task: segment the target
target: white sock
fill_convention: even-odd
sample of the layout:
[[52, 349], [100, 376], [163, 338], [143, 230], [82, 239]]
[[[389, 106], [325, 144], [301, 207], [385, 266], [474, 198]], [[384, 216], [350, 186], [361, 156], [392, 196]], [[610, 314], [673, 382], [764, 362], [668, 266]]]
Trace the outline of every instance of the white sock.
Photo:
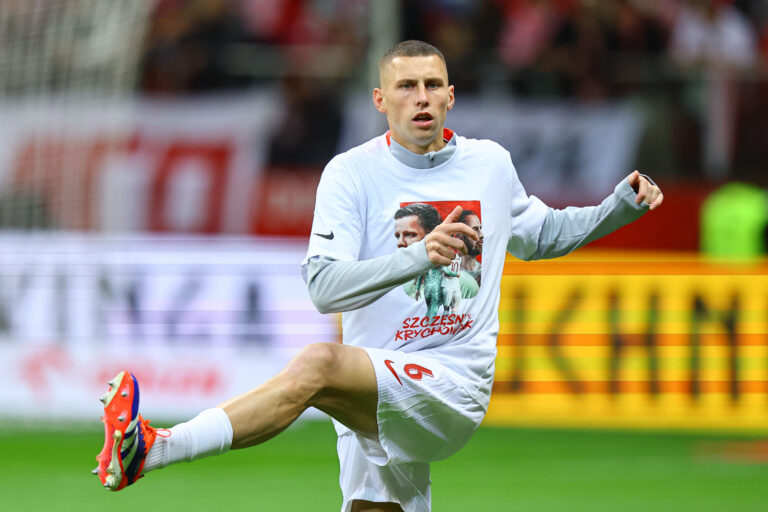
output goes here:
[[233, 435], [232, 425], [227, 414], [220, 408], [212, 408], [203, 411], [197, 416], [187, 422], [179, 424], [169, 429], [158, 429], [156, 440], [148, 452], [143, 470], [144, 473], [159, 468], [163, 468], [170, 464], [183, 461], [187, 462], [208, 456], [224, 453], [230, 449]]

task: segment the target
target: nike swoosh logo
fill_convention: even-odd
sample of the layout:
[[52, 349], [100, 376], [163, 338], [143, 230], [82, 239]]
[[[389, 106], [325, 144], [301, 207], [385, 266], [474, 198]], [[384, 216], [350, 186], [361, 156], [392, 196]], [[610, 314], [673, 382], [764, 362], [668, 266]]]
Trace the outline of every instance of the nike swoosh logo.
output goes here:
[[330, 240], [334, 239], [334, 234], [332, 230], [329, 234], [316, 233], [312, 233], [315, 235], [325, 239]]
[[402, 383], [400, 379], [392, 365], [394, 361], [387, 359], [388, 360], [384, 360], [384, 363], [387, 367], [392, 373], [400, 385], [402, 386]]

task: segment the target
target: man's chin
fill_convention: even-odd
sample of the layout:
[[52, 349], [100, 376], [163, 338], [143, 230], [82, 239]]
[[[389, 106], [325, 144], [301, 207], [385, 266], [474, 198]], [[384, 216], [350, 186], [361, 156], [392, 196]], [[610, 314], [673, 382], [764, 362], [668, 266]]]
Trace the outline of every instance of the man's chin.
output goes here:
[[411, 151], [420, 154], [424, 154], [442, 147], [440, 143], [443, 139], [438, 139], [436, 131], [431, 128], [428, 130], [409, 130], [406, 137], [399, 136], [394, 138], [399, 142], [398, 138], [403, 140], [402, 145]]
[[430, 136], [426, 137], [424, 133], [419, 134], [423, 136], [414, 139], [414, 145], [418, 146], [422, 151], [424, 153], [437, 150], [442, 148], [442, 139], [438, 139], [434, 133], [430, 132]]

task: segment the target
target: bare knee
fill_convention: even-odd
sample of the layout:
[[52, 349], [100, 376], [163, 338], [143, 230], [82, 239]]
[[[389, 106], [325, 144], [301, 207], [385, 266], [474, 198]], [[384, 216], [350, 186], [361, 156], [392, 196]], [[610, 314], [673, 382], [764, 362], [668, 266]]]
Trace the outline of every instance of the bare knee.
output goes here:
[[287, 366], [286, 370], [290, 375], [294, 390], [304, 398], [311, 400], [323, 392], [329, 384], [329, 376], [333, 373], [338, 361], [337, 345], [329, 343], [316, 343], [308, 345], [301, 350]]
[[292, 362], [300, 366], [303, 371], [313, 374], [314, 378], [321, 380], [334, 370], [339, 358], [338, 352], [341, 346], [333, 343], [314, 343], [304, 347]]

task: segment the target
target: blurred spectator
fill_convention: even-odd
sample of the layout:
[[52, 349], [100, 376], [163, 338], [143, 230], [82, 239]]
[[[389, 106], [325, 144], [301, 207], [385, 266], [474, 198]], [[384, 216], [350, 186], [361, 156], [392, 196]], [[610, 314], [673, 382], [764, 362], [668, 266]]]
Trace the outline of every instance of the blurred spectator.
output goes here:
[[555, 36], [551, 47], [544, 57], [547, 67], [558, 76], [562, 93], [583, 100], [593, 101], [603, 99], [609, 95], [610, 79], [608, 65], [608, 45], [606, 28], [604, 22], [607, 8], [606, 4], [597, 2], [579, 2], [560, 26]]
[[734, 162], [735, 166], [751, 171], [755, 174], [768, 175], [768, 146], [765, 142], [766, 138], [766, 120], [768, 120], [768, 2], [764, 1], [743, 0], [736, 2], [747, 14], [754, 26], [759, 39], [758, 45], [759, 59], [758, 70], [754, 79], [743, 81], [740, 89], [739, 120], [734, 148], [735, 157]]
[[514, 91], [522, 95], [545, 94], [552, 89], [547, 71], [541, 67], [541, 60], [544, 53], [552, 43], [556, 32], [561, 22], [561, 14], [551, 2], [546, 0], [503, 0], [498, 2], [503, 8], [503, 21], [498, 43], [498, 50], [501, 61], [513, 70]]
[[227, 0], [161, 0], [157, 5], [147, 36], [147, 47], [143, 59], [142, 87], [146, 92], [160, 93], [200, 92], [244, 85], [226, 67], [225, 53], [229, 43], [245, 39], [245, 28], [235, 9], [236, 4]]
[[[706, 167], [711, 179], [720, 180], [736, 166], [765, 169], [768, 147], [763, 141], [768, 98], [768, 2], [745, 0], [398, 0], [401, 25], [391, 27], [394, 38], [427, 40], [442, 49], [459, 95], [506, 91], [518, 96], [588, 102], [633, 98], [644, 112], [650, 135], [644, 138], [643, 154], [667, 153], [658, 172], [697, 175]], [[145, 93], [184, 94], [263, 84], [281, 87], [286, 103], [284, 120], [270, 147], [274, 162], [303, 165], [324, 159], [320, 146], [335, 143], [345, 89], [368, 74], [369, 0], [158, 0], [148, 33], [142, 78]]]
[[433, 44], [439, 48], [444, 55], [450, 74], [450, 83], [454, 85], [457, 91], [462, 94], [478, 92], [479, 86], [478, 81], [479, 75], [478, 60], [474, 50], [474, 33], [470, 26], [453, 16], [445, 15], [435, 21], [433, 36]]
[[610, 3], [610, 9], [606, 31], [607, 43], [610, 54], [610, 78], [613, 85], [613, 94], [626, 95], [652, 83], [660, 61], [666, 51], [668, 32], [659, 13], [651, 8], [649, 4], [631, 0], [618, 0]]
[[500, 37], [498, 50], [502, 61], [513, 68], [522, 69], [534, 66], [545, 47], [549, 45], [560, 21], [559, 14], [551, 3], [546, 0], [518, 0], [514, 1], [499, 2], [505, 4], [504, 21]]
[[[768, 14], [767, 12], [762, 20], [759, 31], [760, 38], [759, 47], [761, 56], [762, 70], [768, 70]], [[768, 7], [765, 8], [768, 12]]]
[[[301, 25], [313, 28], [288, 37], [289, 43], [282, 54], [286, 69], [279, 83], [284, 101], [282, 118], [270, 141], [268, 161], [272, 168], [288, 167], [314, 171], [323, 167], [337, 152], [342, 123], [343, 92], [346, 79], [354, 75], [356, 65], [363, 61], [365, 54], [365, 31], [361, 22], [366, 14], [365, 4], [360, 0], [336, 0], [310, 6], [306, 3], [296, 15], [304, 19]], [[291, 10], [297, 8], [296, 2], [290, 1]]]
[[517, 94], [529, 96], [565, 96], [585, 100], [597, 100], [629, 92], [641, 85], [645, 85], [654, 74], [658, 59], [665, 51], [667, 32], [656, 5], [634, 0], [618, 0], [614, 2], [596, 2], [572, 0], [497, 0], [503, 11], [503, 23], [498, 45], [500, 60], [512, 69], [513, 90]]
[[688, 0], [683, 6], [674, 25], [669, 52], [675, 60], [685, 66], [701, 66], [707, 69], [730, 70], [747, 68], [755, 64], [756, 56], [756, 35], [753, 27], [747, 18], [727, 0]]
[[273, 0], [269, 1], [259, 0], [240, 0], [241, 13], [248, 31], [256, 42], [278, 44], [294, 44], [301, 41], [306, 34], [312, 33], [304, 15], [304, 0]]
[[281, 120], [272, 135], [269, 147], [268, 163], [275, 168], [285, 167], [315, 170], [325, 165], [336, 153], [341, 129], [342, 113], [339, 95], [335, 94], [335, 88], [331, 87], [332, 83], [318, 83], [317, 79], [293, 73], [282, 80], [283, 103]]
[[266, 80], [274, 80], [303, 67], [308, 74], [321, 74], [327, 76], [352, 75], [365, 56], [365, 2], [361, 0], [272, 0], [268, 2], [261, 0], [159, 0], [149, 28], [143, 62], [142, 90], [152, 93], [177, 93], [200, 92], [245, 86]]
[[703, 71], [706, 75], [706, 89], [704, 105], [697, 106], [702, 116], [703, 130], [704, 165], [710, 177], [714, 179], [726, 177], [732, 162], [732, 151], [738, 101], [738, 88], [734, 78], [738, 73], [755, 67], [757, 63], [757, 38], [754, 28], [743, 14], [726, 0], [689, 0], [683, 5], [673, 28], [669, 52], [673, 60], [685, 68]]
[[457, 92], [464, 94], [478, 92], [481, 86], [480, 82], [483, 77], [484, 52], [496, 44], [494, 35], [498, 28], [498, 12], [493, 2], [489, 1], [478, 2], [473, 0], [423, 0], [418, 2], [402, 0], [400, 8], [403, 40], [414, 39], [426, 41], [440, 49], [444, 56], [450, 73], [449, 80], [456, 88]]

